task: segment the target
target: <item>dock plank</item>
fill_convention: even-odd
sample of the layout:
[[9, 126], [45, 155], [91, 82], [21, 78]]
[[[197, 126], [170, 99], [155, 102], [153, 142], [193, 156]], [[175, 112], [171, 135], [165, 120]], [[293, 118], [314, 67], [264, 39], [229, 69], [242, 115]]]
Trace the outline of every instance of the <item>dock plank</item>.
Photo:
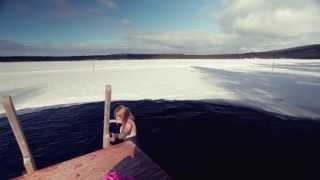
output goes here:
[[89, 179], [92, 180], [101, 180], [106, 174], [112, 170], [115, 170], [124, 176], [128, 176], [132, 177], [136, 179], [171, 179], [168, 175], [131, 141], [127, 141], [127, 142], [109, 147], [109, 148], [100, 150], [51, 166], [37, 171], [31, 174], [27, 174], [16, 178], [16, 179], [21, 180], [68, 180], [72, 179], [85, 180]]

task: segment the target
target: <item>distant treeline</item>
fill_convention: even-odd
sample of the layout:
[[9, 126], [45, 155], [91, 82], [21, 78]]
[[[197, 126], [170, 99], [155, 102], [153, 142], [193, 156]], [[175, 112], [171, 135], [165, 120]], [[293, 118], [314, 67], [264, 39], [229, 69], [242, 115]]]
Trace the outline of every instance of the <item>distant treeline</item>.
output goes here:
[[127, 59], [131, 60], [140, 59], [235, 59], [252, 58], [275, 59], [282, 58], [305, 59], [320, 59], [320, 44], [315, 45], [311, 45], [292, 48], [279, 50], [270, 51], [262, 52], [254, 52], [238, 54], [222, 54], [200, 55], [174, 54], [122, 54], [100, 55], [78, 56], [9, 56], [3, 57], [5, 56], [0, 56], [0, 62], [15, 62], [38, 61], [70, 61], [93, 60], [118, 60]]

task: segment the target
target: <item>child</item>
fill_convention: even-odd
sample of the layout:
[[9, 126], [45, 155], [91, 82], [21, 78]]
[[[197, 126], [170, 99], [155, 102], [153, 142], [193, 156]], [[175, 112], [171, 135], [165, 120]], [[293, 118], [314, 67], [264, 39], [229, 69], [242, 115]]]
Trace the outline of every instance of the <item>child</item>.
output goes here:
[[134, 138], [136, 135], [136, 126], [134, 120], [135, 119], [128, 107], [121, 105], [117, 107], [116, 108], [114, 112], [115, 122], [110, 124], [110, 130], [111, 134], [110, 143], [113, 144], [117, 144], [129, 139]]

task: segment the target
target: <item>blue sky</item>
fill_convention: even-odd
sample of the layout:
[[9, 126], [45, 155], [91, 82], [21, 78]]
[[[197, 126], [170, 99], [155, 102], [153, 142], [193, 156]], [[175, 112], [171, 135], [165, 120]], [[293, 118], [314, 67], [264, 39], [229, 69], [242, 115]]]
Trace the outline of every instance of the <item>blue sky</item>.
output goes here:
[[[308, 44], [319, 43], [320, 25], [318, 21], [320, 17], [318, 0], [286, 0], [281, 2], [273, 0], [269, 1], [261, 0], [227, 0], [223, 1], [217, 0], [23, 0], [0, 0], [0, 55], [77, 55], [123, 53], [173, 53], [206, 54], [266, 50]], [[302, 27], [297, 27], [298, 23]]]

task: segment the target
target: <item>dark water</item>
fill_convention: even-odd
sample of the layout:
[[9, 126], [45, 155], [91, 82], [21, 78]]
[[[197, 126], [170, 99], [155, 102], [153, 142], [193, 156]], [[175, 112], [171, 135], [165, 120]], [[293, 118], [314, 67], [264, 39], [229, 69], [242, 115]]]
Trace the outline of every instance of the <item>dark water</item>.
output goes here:
[[[253, 179], [319, 179], [320, 175], [318, 172], [320, 164], [320, 121], [285, 117], [278, 116], [246, 108], [234, 106], [192, 101], [124, 101], [112, 103], [112, 108], [119, 104], [124, 104], [130, 107], [136, 118], [139, 145], [146, 153], [175, 179], [186, 179], [208, 177], [205, 179], [238, 179], [242, 178]], [[102, 135], [103, 103], [100, 102], [43, 110], [19, 116], [37, 166], [40, 168], [97, 150], [102, 147]], [[2, 118], [0, 122], [0, 180], [21, 175], [23, 168], [21, 157], [13, 135], [6, 119]]]

